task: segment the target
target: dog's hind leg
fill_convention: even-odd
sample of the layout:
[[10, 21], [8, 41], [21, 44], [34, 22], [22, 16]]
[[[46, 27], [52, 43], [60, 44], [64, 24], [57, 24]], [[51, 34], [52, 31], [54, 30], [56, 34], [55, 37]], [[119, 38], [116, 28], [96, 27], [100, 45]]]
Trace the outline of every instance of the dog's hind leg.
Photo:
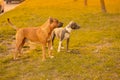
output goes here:
[[69, 52], [70, 52], [69, 49], [69, 39], [68, 37], [66, 44], [67, 42], [66, 47], [66, 51]]
[[22, 50], [21, 52], [23, 45], [24, 47], [25, 42], [25, 38], [24, 38], [20, 46], [19, 51], [19, 55], [17, 56], [22, 56], [23, 52], [22, 54]]
[[51, 46], [52, 44], [51, 49], [53, 49], [54, 41], [54, 40], [56, 36], [54, 31], [53, 31], [51, 36], [52, 42]]
[[25, 39], [23, 38], [18, 38], [17, 36], [16, 41], [16, 46], [14, 55], [14, 59], [15, 61], [18, 57], [18, 54], [21, 54], [21, 50], [25, 42]]
[[63, 41], [59, 41], [58, 51], [59, 53], [61, 48], [62, 42]]
[[61, 34], [61, 35], [58, 48], [58, 52], [60, 52], [61, 47], [64, 47], [62, 46], [62, 42], [64, 39], [65, 35], [65, 31], [63, 30]]

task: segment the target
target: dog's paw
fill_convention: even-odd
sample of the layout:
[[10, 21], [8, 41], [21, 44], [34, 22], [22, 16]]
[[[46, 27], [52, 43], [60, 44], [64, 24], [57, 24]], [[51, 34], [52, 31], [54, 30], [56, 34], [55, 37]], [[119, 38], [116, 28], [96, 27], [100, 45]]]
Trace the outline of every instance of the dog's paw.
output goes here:
[[53, 50], [53, 46], [49, 49]]
[[60, 52], [60, 50], [56, 51], [59, 52]]
[[67, 52], [72, 52], [69, 50], [67, 50]]
[[50, 56], [51, 59], [55, 57], [54, 56]]
[[20, 59], [19, 58], [15, 58], [12, 60], [16, 61]]
[[64, 49], [64, 47], [61, 47], [61, 49]]
[[42, 59], [42, 62], [46, 61], [46, 59]]

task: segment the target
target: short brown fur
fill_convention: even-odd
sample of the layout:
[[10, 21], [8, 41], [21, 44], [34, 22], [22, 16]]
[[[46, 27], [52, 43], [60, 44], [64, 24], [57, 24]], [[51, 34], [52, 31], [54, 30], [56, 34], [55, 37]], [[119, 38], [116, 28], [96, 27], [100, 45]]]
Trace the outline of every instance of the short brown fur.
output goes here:
[[53, 58], [51, 57], [53, 57], [52, 54], [50, 47], [51, 49], [51, 36], [50, 38], [52, 30], [57, 27], [59, 26], [60, 22], [59, 23], [57, 19], [49, 18], [42, 26], [38, 27], [21, 28], [19, 28], [19, 29], [14, 26], [10, 21], [8, 18], [8, 23], [15, 29], [17, 30], [16, 35], [16, 46], [14, 55], [14, 59], [15, 61], [18, 57], [18, 54], [21, 54], [21, 50], [24, 44], [26, 39], [30, 40], [31, 41], [36, 43], [40, 43], [42, 46], [42, 61], [46, 60], [46, 45], [48, 42], [48, 51], [49, 57]]

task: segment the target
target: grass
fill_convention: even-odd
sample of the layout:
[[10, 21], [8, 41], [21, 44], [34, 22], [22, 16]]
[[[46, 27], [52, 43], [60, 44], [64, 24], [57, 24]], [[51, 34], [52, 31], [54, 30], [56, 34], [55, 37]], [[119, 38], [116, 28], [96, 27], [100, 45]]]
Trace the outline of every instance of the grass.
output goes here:
[[[19, 6], [13, 10], [8, 12], [1, 16], [0, 17], [0, 80], [119, 80], [120, 78], [120, 42], [120, 10], [119, 5], [120, 1], [118, 0], [111, 1], [107, 0], [105, 0], [108, 13], [104, 14], [105, 13], [101, 13], [100, 7], [99, 0], [92, 0], [88, 2], [88, 7], [85, 7], [82, 0], [78, 0], [77, 2], [73, 2], [73, 0], [34, 0], [36, 1], [30, 0], [26, 0]], [[21, 58], [21, 59], [17, 61], [13, 61], [12, 57], [13, 55], [11, 51], [10, 53], [9, 47], [11, 47], [14, 42], [14, 36], [16, 32], [15, 30], [10, 27], [7, 23], [6, 19], [9, 17], [12, 21], [18, 27], [27, 27], [38, 26], [42, 24], [46, 21], [49, 16], [57, 18], [61, 21], [64, 22], [64, 26], [68, 24], [71, 20], [73, 20], [82, 26], [81, 27], [80, 29], [72, 32], [70, 42], [70, 49], [74, 51], [78, 51], [80, 54], [72, 52], [70, 53], [66, 53], [64, 49], [61, 53], [57, 53], [58, 40], [56, 38], [55, 43], [55, 48], [53, 51], [55, 58], [51, 59], [47, 58], [47, 61], [43, 62], [41, 60], [42, 55], [41, 48], [40, 49], [38, 45], [35, 50], [30, 50], [30, 52], [26, 52]], [[65, 42], [64, 40], [64, 44], [65, 46]]]

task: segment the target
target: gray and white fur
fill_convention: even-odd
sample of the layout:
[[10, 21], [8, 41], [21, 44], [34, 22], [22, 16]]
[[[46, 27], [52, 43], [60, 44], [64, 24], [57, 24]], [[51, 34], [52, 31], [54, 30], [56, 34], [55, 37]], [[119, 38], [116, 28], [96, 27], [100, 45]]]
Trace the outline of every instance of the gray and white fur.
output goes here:
[[59, 40], [58, 52], [60, 52], [61, 48], [65, 48], [63, 47], [62, 46], [62, 41], [65, 40], [67, 41], [66, 44], [67, 42], [66, 47], [67, 52], [69, 52], [69, 48], [68, 50], [69, 44], [70, 34], [72, 30], [75, 30], [80, 28], [80, 26], [76, 23], [73, 21], [72, 21], [64, 28], [55, 28], [52, 32], [52, 48], [53, 50], [53, 46], [55, 37], [57, 37], [60, 41]]

